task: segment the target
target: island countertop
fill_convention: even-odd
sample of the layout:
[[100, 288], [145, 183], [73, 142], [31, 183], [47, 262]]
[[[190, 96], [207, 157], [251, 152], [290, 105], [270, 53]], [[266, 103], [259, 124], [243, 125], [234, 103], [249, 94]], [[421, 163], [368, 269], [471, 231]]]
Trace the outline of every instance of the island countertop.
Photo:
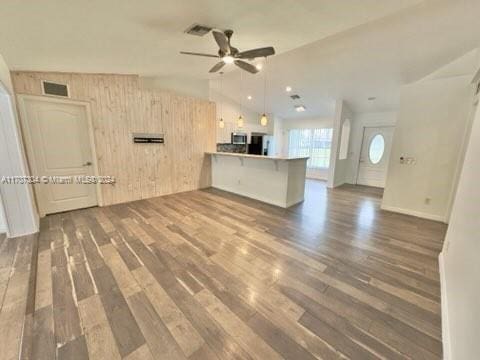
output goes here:
[[206, 152], [211, 161], [212, 177], [212, 187], [255, 199], [281, 207], [287, 208], [304, 200], [306, 168], [308, 157], [294, 157], [268, 156], [240, 153], [218, 152]]
[[294, 160], [302, 160], [300, 159], [306, 160], [310, 157], [306, 156], [290, 157], [276, 156], [271, 156], [259, 155], [242, 153], [220, 152], [206, 152], [206, 154], [215, 155], [227, 156], [240, 157], [248, 158], [276, 160], [283, 160], [287, 161]]

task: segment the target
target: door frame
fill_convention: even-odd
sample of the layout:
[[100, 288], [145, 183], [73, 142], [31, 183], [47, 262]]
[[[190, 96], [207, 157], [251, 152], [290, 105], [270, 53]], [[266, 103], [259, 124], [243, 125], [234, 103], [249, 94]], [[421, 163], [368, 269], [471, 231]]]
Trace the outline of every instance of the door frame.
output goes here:
[[[395, 124], [382, 125], [384, 124], [377, 125], [371, 124], [373, 125], [365, 125], [362, 127], [361, 138], [358, 157], [356, 164], [355, 179], [355, 184], [358, 185], [358, 176], [360, 169], [361, 153], [363, 148], [365, 135], [365, 129], [368, 128], [386, 128], [390, 127], [395, 129]], [[390, 144], [391, 147], [393, 144], [393, 137], [392, 140], [392, 144]], [[388, 175], [388, 165], [387, 167], [387, 177]]]
[[[79, 106], [84, 107], [86, 116], [89, 139], [89, 143], [92, 156], [92, 165], [95, 176], [99, 176], [98, 164], [96, 150], [92, 118], [91, 113], [91, 107], [89, 102], [68, 99], [64, 99], [50, 96], [42, 96], [22, 94], [17, 94], [20, 116], [20, 121], [23, 132], [25, 143], [27, 159], [31, 174], [38, 174], [37, 170], [38, 168], [36, 163], [35, 156], [33, 156], [34, 150], [31, 133], [27, 121], [26, 100], [31, 100], [44, 102]], [[96, 196], [98, 206], [103, 206], [103, 198], [101, 186], [97, 181], [96, 188]], [[46, 214], [42, 213], [38, 204], [38, 196], [37, 191], [34, 186], [35, 199], [40, 213], [40, 217], [44, 217]]]

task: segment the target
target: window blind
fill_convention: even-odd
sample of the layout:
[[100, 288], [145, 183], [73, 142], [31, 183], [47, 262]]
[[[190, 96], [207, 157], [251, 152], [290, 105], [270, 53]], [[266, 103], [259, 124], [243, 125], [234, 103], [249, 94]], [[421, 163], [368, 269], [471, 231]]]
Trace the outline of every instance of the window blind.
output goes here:
[[319, 128], [317, 129], [291, 129], [289, 132], [289, 156], [308, 156], [310, 157], [307, 163], [307, 168], [312, 169], [328, 168], [329, 164], [333, 129], [329, 128]]

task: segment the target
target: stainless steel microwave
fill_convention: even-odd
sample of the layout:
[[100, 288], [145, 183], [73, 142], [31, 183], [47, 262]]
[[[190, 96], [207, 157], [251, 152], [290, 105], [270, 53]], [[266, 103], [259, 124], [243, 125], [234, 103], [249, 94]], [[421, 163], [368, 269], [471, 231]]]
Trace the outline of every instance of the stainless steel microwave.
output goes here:
[[247, 142], [247, 134], [245, 133], [237, 133], [233, 132], [231, 135], [231, 143], [234, 144], [246, 144]]

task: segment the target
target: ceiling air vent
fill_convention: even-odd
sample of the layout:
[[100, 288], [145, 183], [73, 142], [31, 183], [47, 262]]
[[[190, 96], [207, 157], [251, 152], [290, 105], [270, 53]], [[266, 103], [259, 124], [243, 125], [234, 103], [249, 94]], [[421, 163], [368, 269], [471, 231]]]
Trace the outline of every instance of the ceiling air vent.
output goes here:
[[46, 81], [42, 81], [42, 91], [44, 95], [51, 95], [65, 97], [69, 97], [69, 92], [68, 85], [64, 84], [55, 83]]
[[290, 96], [292, 100], [296, 100], [300, 99], [300, 96], [296, 94]]
[[208, 26], [204, 25], [196, 24], [194, 24], [185, 30], [185, 33], [187, 33], [191, 35], [199, 36], [203, 36], [212, 30], [212, 28]]

